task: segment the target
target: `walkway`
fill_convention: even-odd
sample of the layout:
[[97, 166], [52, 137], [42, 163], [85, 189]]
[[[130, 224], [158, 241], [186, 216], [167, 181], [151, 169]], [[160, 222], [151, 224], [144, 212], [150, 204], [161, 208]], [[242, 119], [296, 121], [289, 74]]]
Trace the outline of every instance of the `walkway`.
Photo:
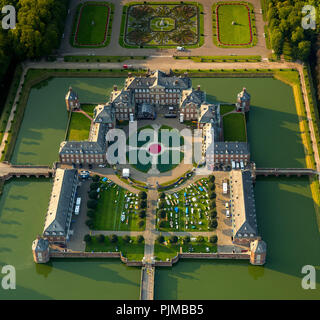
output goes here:
[[140, 300], [153, 300], [154, 298], [154, 288], [155, 272], [155, 268], [150, 266], [146, 267], [143, 267], [141, 271], [141, 275], [140, 294]]
[[289, 176], [294, 175], [301, 176], [305, 175], [310, 176], [318, 174], [319, 173], [315, 170], [306, 168], [258, 168], [254, 171], [256, 175], [263, 175], [267, 176], [272, 175], [274, 176], [283, 175]]
[[93, 121], [92, 117], [91, 117], [84, 111], [80, 109], [81, 110], [74, 110], [73, 112], [77, 113], [81, 113], [82, 114], [86, 117], [92, 122]]
[[49, 177], [53, 175], [54, 171], [54, 170], [47, 166], [39, 166], [13, 165], [1, 162], [0, 163], [0, 179], [4, 180], [8, 180], [9, 179], [13, 176], [19, 177], [26, 176], [24, 177], [35, 176], [37, 177], [42, 176]]

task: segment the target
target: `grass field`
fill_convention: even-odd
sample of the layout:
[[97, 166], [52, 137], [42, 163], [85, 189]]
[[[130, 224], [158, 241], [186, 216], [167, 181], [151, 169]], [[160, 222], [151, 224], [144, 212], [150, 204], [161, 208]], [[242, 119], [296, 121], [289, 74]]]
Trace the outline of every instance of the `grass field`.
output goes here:
[[70, 127], [69, 125], [68, 140], [71, 141], [82, 141], [88, 139], [90, 127], [91, 123], [89, 119], [82, 114], [80, 113], [74, 113], [73, 111], [71, 118]]
[[[144, 230], [145, 226], [139, 227], [138, 222], [141, 220], [138, 216], [136, 208], [130, 208], [129, 204], [127, 209], [126, 207], [126, 196], [129, 197], [129, 192], [117, 185], [113, 184], [104, 183], [104, 189], [100, 193], [100, 198], [98, 201], [98, 205], [95, 211], [94, 222], [94, 230], [102, 230], [139, 231]], [[125, 211], [125, 220], [121, 222], [121, 214]], [[132, 196], [135, 202], [137, 197]]]
[[235, 105], [220, 105], [220, 115], [222, 116], [227, 113], [232, 111], [235, 110]]
[[242, 3], [218, 2], [214, 7], [213, 15], [215, 20], [213, 24], [215, 27], [214, 33], [216, 37], [217, 44], [223, 46], [235, 46], [239, 47], [244, 46], [249, 46], [253, 45], [254, 36], [252, 18], [254, 14], [250, 12], [249, 4], [244, 2]]
[[132, 242], [127, 243], [120, 237], [118, 237], [118, 241], [116, 243], [112, 243], [108, 237], [106, 237], [103, 243], [99, 242], [95, 235], [92, 239], [91, 243], [87, 243], [85, 251], [88, 252], [121, 252], [123, 256], [127, 257], [130, 260], [142, 260], [144, 253], [144, 242], [138, 243], [136, 237], [131, 237]]
[[176, 244], [171, 244], [166, 236], [166, 242], [162, 244], [156, 242], [154, 248], [154, 254], [157, 260], [167, 261], [165, 259], [171, 259], [177, 255], [180, 251], [180, 247], [182, 247], [182, 252], [185, 253], [189, 252], [198, 253], [209, 253], [207, 252], [213, 253], [217, 252], [217, 245], [209, 242], [207, 237], [204, 237], [204, 242], [191, 241], [188, 243], [184, 244], [182, 239], [180, 238]]
[[74, 41], [76, 45], [85, 46], [90, 46], [101, 45], [105, 42], [107, 33], [110, 10], [108, 3], [102, 3], [100, 4], [96, 3], [91, 4], [84, 4], [80, 10], [79, 14], [79, 18], [77, 20], [77, 27]]
[[227, 141], [232, 141], [245, 142], [247, 141], [246, 136], [246, 123], [244, 115], [241, 113], [233, 113], [223, 117], [223, 126], [224, 140]]

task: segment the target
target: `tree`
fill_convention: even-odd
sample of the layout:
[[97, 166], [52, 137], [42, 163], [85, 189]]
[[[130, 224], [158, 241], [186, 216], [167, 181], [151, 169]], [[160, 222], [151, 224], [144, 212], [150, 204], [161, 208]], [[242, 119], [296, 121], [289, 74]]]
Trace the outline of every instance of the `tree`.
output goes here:
[[147, 206], [147, 202], [145, 200], [141, 200], [140, 203], [140, 207], [141, 209], [145, 209]]
[[281, 33], [279, 29], [276, 29], [275, 31], [274, 29], [270, 36], [271, 38], [271, 44], [274, 51], [277, 55], [281, 54], [282, 50], [282, 48], [284, 40], [283, 34]]
[[160, 220], [159, 227], [161, 228], [165, 228], [166, 226], [166, 222], [162, 220], [161, 222]]
[[138, 223], [138, 225], [141, 229], [144, 225], [144, 220], [140, 220]]
[[178, 242], [178, 237], [174, 235], [172, 235], [172, 237], [171, 235], [169, 239], [170, 243], [172, 243], [174, 244]]
[[217, 228], [218, 224], [218, 223], [216, 219], [212, 219], [209, 223], [209, 227], [211, 228], [215, 228], [213, 229]]
[[138, 215], [140, 215], [138, 216], [142, 219], [146, 217], [146, 210], [140, 210]]
[[185, 243], [189, 243], [190, 241], [190, 236], [185, 236], [183, 239], [184, 244]]
[[98, 197], [98, 192], [97, 192], [94, 190], [93, 190], [89, 192], [89, 198], [92, 199], [96, 200]]
[[214, 175], [210, 175], [209, 178], [209, 182], [214, 183], [215, 181], [215, 176]]
[[84, 242], [85, 240], [86, 244], [90, 243], [92, 241], [92, 237], [88, 234], [87, 233], [84, 237]]
[[117, 243], [118, 241], [118, 236], [116, 234], [112, 234], [111, 236], [110, 234], [110, 241], [113, 243]]
[[87, 216], [90, 218], [94, 218], [95, 214], [95, 211], [91, 209], [90, 208], [87, 212]]
[[125, 235], [123, 238], [123, 241], [127, 243], [129, 243], [131, 239], [129, 235]]
[[94, 182], [90, 184], [90, 191], [93, 190], [97, 190], [99, 188], [100, 184], [98, 182]]
[[216, 193], [215, 192], [211, 192], [209, 195], [210, 200], [211, 199], [215, 199], [216, 197]]
[[210, 203], [209, 201], [210, 207], [211, 208], [215, 208], [216, 207], [216, 203], [215, 199], [211, 199]]
[[165, 206], [165, 202], [164, 201], [160, 201], [159, 206], [160, 209], [163, 209]]
[[140, 234], [137, 238], [137, 242], [139, 243], [143, 243], [144, 239], [145, 238], [141, 235]]
[[211, 219], [215, 219], [217, 215], [216, 209], [211, 209], [209, 213], [209, 215]]
[[143, 199], [143, 200], [147, 199], [147, 193], [145, 191], [141, 191], [140, 193], [139, 191], [139, 199]]
[[215, 191], [215, 183], [209, 182], [208, 186], [209, 190], [214, 191]]
[[166, 196], [164, 192], [161, 192], [160, 195], [160, 199], [165, 199]]
[[90, 228], [88, 229], [92, 229], [94, 225], [94, 223], [92, 219], [87, 219], [89, 220], [86, 220], [85, 224], [86, 222], [86, 225]]
[[197, 237], [197, 242], [202, 243], [200, 242], [204, 242], [204, 237], [200, 235], [200, 236]]
[[157, 242], [160, 244], [162, 244], [165, 240], [163, 236], [159, 235], [157, 238]]
[[218, 240], [217, 235], [214, 235], [209, 238], [209, 242], [215, 244], [217, 243], [217, 238]]
[[97, 205], [97, 201], [92, 199], [90, 200], [88, 200], [87, 205], [88, 208], [92, 209], [96, 209]]
[[306, 61], [308, 58], [310, 54], [311, 50], [311, 42], [309, 41], [302, 41], [300, 42], [299, 42], [297, 50], [297, 55], [296, 53], [297, 58], [303, 61]]
[[98, 239], [98, 242], [103, 243], [104, 243], [105, 239], [105, 236], [102, 234], [100, 234], [97, 239]]
[[165, 219], [166, 215], [166, 214], [165, 210], [160, 210], [158, 213], [158, 217], [162, 219]]
[[100, 181], [100, 177], [98, 175], [94, 175], [92, 179], [94, 182], [99, 182]]

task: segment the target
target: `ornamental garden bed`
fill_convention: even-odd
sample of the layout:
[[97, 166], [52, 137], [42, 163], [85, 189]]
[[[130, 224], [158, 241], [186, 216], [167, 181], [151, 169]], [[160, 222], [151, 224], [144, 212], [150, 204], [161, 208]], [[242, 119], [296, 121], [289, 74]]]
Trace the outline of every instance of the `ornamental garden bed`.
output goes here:
[[191, 48], [203, 45], [203, 10], [202, 5], [195, 2], [185, 2], [181, 3], [169, 2], [168, 3], [158, 2], [146, 4], [141, 2], [137, 2], [124, 5], [120, 38], [120, 46], [132, 48], [161, 48], [183, 46]]
[[213, 28], [214, 42], [217, 46], [229, 48], [232, 47], [251, 47], [256, 45], [257, 40], [255, 24], [254, 10], [252, 4], [245, 2], [219, 2], [213, 5]]
[[[148, 125], [138, 129], [137, 135], [137, 139], [142, 140], [139, 136], [141, 131], [148, 129], [154, 131], [153, 142], [150, 137], [143, 138], [143, 141], [137, 141], [137, 146], [135, 147], [131, 146], [130, 144], [132, 137], [127, 139], [128, 150], [126, 156], [129, 164], [138, 170], [146, 173], [152, 169], [156, 169], [160, 172], [164, 172], [172, 170], [180, 164], [184, 157], [184, 154], [180, 148], [184, 143], [183, 137], [181, 137], [179, 133], [172, 132], [172, 137], [176, 137], [180, 141], [180, 146], [173, 145], [175, 139], [170, 138], [167, 142], [165, 138], [161, 139], [161, 133], [168, 129], [168, 133], [174, 129], [164, 125], [159, 128], [159, 130], [155, 130], [152, 126]], [[136, 163], [131, 163], [130, 158], [134, 160], [133, 154], [136, 153], [137, 155]], [[148, 163], [144, 163], [143, 158]]]
[[110, 41], [113, 8], [113, 4], [106, 2], [86, 2], [79, 5], [76, 16], [71, 37], [71, 45], [75, 47], [83, 47], [88, 48], [103, 47], [107, 46]]

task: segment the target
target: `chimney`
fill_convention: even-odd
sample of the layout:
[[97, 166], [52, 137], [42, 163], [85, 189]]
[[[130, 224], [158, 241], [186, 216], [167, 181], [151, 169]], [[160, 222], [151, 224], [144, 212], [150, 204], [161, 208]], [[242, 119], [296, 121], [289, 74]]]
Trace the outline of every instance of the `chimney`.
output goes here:
[[117, 91], [117, 85], [114, 85], [113, 88], [114, 91]]
[[184, 72], [184, 76], [187, 77], [188, 77], [188, 72]]
[[197, 88], [198, 91], [200, 91], [200, 85], [198, 85]]
[[175, 80], [175, 84], [177, 87], [178, 83], [178, 80]]

